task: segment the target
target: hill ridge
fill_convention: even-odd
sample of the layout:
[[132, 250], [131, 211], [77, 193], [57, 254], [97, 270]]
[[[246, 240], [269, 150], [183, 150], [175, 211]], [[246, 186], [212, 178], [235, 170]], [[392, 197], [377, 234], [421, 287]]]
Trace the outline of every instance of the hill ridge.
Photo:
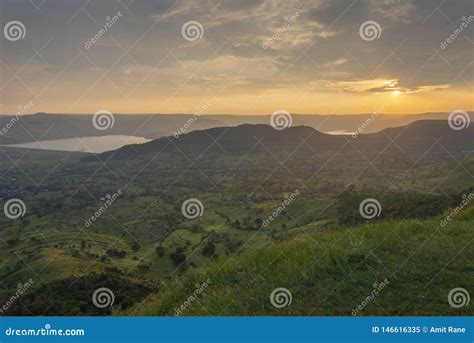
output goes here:
[[[162, 137], [143, 144], [125, 146], [119, 149], [103, 153], [91, 158], [98, 158], [104, 161], [111, 159], [133, 158], [162, 151], [167, 152], [179, 150], [186, 153], [195, 154], [211, 153], [222, 154], [226, 153], [241, 154], [251, 151], [255, 152], [269, 150], [276, 153], [283, 152], [299, 151], [309, 153], [325, 152], [329, 151], [345, 153], [357, 150], [371, 153], [383, 151], [388, 146], [391, 151], [394, 140], [396, 147], [404, 151], [417, 154], [424, 153], [431, 147], [436, 140], [440, 146], [436, 147], [434, 151], [446, 150], [455, 153], [465, 151], [474, 150], [474, 140], [470, 139], [474, 134], [474, 127], [468, 127], [463, 130], [457, 131], [450, 128], [447, 121], [435, 120], [419, 120], [404, 126], [388, 128], [376, 133], [360, 134], [351, 136], [327, 134], [309, 126], [302, 125], [294, 126], [281, 130], [277, 130], [267, 124], [245, 124], [228, 127], [217, 127], [193, 131], [179, 135]], [[255, 148], [255, 144], [263, 146]]]

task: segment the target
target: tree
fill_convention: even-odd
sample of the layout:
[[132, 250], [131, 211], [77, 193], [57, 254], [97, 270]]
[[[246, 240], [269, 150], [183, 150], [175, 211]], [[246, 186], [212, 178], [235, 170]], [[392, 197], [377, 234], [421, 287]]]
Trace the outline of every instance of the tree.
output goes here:
[[157, 254], [159, 257], [163, 257], [165, 255], [165, 251], [164, 247], [160, 246], [157, 246], [155, 249]]
[[140, 245], [139, 243], [135, 241], [135, 243], [134, 241], [131, 245], [131, 249], [135, 252], [139, 251], [141, 246]]
[[175, 252], [170, 255], [171, 260], [172, 260], [174, 265], [177, 266], [178, 266], [184, 262], [186, 261], [186, 256], [184, 253], [184, 249], [180, 247], [178, 248], [177, 248]]
[[216, 247], [214, 243], [210, 241], [208, 241], [204, 247], [202, 252], [203, 256], [210, 257], [214, 255], [215, 253], [215, 249]]

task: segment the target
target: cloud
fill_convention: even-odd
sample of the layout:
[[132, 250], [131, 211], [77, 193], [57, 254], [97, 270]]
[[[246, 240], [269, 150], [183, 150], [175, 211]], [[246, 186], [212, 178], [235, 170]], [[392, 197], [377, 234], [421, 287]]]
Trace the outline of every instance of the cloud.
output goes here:
[[[174, 0], [121, 2], [106, 0], [98, 2], [60, 2], [42, 4], [39, 11], [28, 1], [2, 2], [2, 23], [14, 18], [23, 22], [28, 30], [25, 39], [17, 42], [1, 41], [0, 74], [7, 82], [0, 96], [4, 107], [14, 109], [18, 102], [23, 104], [22, 94], [38, 95], [45, 104], [59, 103], [56, 94], [61, 93], [63, 102], [76, 103], [79, 95], [82, 101], [92, 95], [121, 101], [130, 84], [135, 95], [155, 91], [154, 96], [169, 97], [182, 96], [207, 97], [211, 95], [250, 92], [254, 94], [284, 89], [289, 92], [342, 93], [363, 96], [389, 93], [398, 90], [406, 94], [448, 91], [455, 89], [472, 90], [472, 37], [474, 25], [466, 28], [458, 38], [444, 50], [439, 49], [440, 44], [461, 24], [461, 17], [472, 14], [472, 2], [468, 0], [452, 2], [393, 0], [319, 0], [311, 1], [259, 0], [225, 1], [211, 0], [179, 1]], [[124, 15], [95, 45], [86, 50], [83, 45], [102, 28], [106, 18], [120, 10]], [[382, 29], [379, 39], [368, 42], [359, 37], [359, 25], [368, 20], [376, 21]], [[183, 39], [181, 32], [182, 25], [191, 20], [199, 21], [204, 29], [202, 38], [192, 42]]]
[[379, 14], [385, 18], [395, 21], [406, 23], [410, 22], [416, 10], [416, 6], [409, 0], [370, 0], [369, 5], [369, 9], [372, 13]]

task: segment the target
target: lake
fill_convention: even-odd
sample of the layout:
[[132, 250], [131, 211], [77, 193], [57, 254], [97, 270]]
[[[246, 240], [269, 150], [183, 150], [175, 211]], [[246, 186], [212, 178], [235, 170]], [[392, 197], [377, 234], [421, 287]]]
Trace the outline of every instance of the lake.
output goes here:
[[337, 130], [335, 131], [330, 131], [324, 132], [324, 133], [332, 135], [351, 135], [356, 133], [354, 132], [343, 130]]
[[143, 137], [120, 135], [108, 135], [106, 136], [100, 136], [63, 139], [47, 140], [27, 143], [4, 145], [5, 146], [12, 147], [47, 150], [72, 151], [94, 153], [101, 153], [103, 152], [117, 149], [125, 145], [132, 144], [141, 144], [151, 141]]

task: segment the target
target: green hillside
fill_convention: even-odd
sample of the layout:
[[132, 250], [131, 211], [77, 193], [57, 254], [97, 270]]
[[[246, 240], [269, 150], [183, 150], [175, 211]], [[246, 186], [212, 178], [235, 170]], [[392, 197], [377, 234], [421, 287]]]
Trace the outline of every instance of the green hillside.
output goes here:
[[[288, 141], [299, 140], [298, 130], [314, 132], [311, 128], [301, 128], [275, 135], [272, 129], [247, 126], [227, 130], [221, 147], [234, 147], [234, 151], [213, 151], [202, 155], [193, 152], [195, 145], [185, 143], [198, 137], [210, 138], [204, 131], [181, 136], [179, 150], [137, 154], [131, 159], [112, 159], [105, 164], [94, 158], [85, 162], [83, 156], [49, 152], [26, 154], [18, 150], [0, 149], [4, 160], [16, 163], [0, 163], [0, 204], [4, 213], [0, 217], [0, 300], [11, 303], [4, 315], [105, 315], [121, 313], [145, 313], [170, 314], [195, 292], [214, 293], [211, 297], [198, 296], [181, 314], [349, 314], [371, 294], [374, 285], [387, 279], [389, 284], [360, 314], [413, 313], [448, 313], [447, 292], [456, 287], [465, 287], [472, 279], [473, 256], [467, 256], [471, 237], [469, 227], [473, 220], [451, 224], [443, 230], [438, 223], [446, 211], [459, 205], [464, 195], [473, 193], [474, 156], [466, 151], [397, 154], [384, 150], [393, 143], [379, 145], [382, 152], [369, 163], [358, 151], [334, 153], [320, 149], [287, 154]], [[288, 288], [293, 296], [292, 305], [278, 310], [269, 303], [270, 292], [279, 287]], [[112, 307], [98, 308], [93, 301], [94, 291], [106, 287], [116, 296]], [[240, 153], [238, 147], [260, 132], [269, 139], [259, 147], [265, 150]], [[360, 204], [374, 198], [380, 205], [380, 215], [370, 220], [361, 215]], [[25, 210], [22, 217], [10, 219], [4, 207], [11, 198], [22, 200]], [[193, 198], [202, 203], [202, 215], [192, 219], [185, 216], [182, 204]], [[31, 279], [35, 282], [18, 301], [13, 301], [20, 285]], [[432, 142], [433, 124], [424, 122], [424, 141]], [[314, 139], [331, 139], [322, 134], [313, 133]], [[210, 284], [200, 291], [209, 277]], [[450, 133], [439, 137], [452, 137]]]
[[[351, 315], [356, 307], [367, 301], [357, 315], [474, 315], [474, 304], [458, 308], [452, 308], [448, 302], [448, 294], [451, 289], [461, 287], [471, 291], [474, 283], [474, 250], [472, 244], [474, 237], [474, 206], [457, 215], [456, 220], [443, 227], [439, 224], [442, 217], [429, 220], [386, 221], [349, 228], [318, 229], [307, 235], [304, 230], [311, 231], [311, 225], [304, 227], [296, 239], [269, 245], [257, 251], [213, 264], [180, 280], [160, 285], [161, 291], [150, 296], [127, 311], [115, 314], [140, 315], [173, 315], [178, 307], [182, 304], [180, 315]], [[292, 295], [292, 304], [283, 308], [275, 308], [270, 301], [270, 293], [279, 286], [288, 289]], [[378, 291], [372, 300], [367, 300], [376, 287]]]

